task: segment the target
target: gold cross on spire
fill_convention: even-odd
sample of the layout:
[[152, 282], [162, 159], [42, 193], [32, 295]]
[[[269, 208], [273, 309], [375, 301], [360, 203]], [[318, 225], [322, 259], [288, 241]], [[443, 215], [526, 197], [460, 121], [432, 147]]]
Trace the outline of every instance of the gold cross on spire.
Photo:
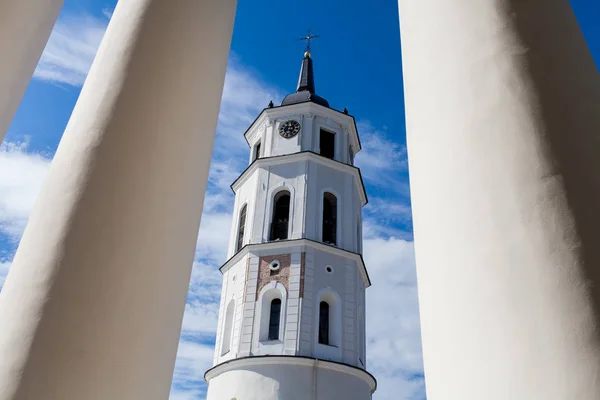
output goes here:
[[305, 57], [310, 57], [311, 53], [311, 40], [319, 37], [321, 35], [312, 35], [311, 33], [311, 29], [309, 29], [307, 35], [298, 39], [298, 40], [302, 40], [307, 42], [306, 44], [305, 53]]

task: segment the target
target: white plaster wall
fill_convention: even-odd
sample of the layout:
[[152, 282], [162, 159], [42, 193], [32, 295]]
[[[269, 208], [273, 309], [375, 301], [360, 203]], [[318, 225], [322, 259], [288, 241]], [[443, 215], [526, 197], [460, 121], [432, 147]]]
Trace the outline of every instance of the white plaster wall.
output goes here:
[[[302, 300], [300, 330], [299, 347], [298, 354], [307, 356], [323, 358], [363, 367], [358, 361], [359, 357], [366, 363], [363, 349], [358, 348], [360, 338], [364, 338], [365, 325], [358, 323], [359, 306], [364, 307], [364, 285], [355, 262], [343, 257], [317, 250], [306, 248], [304, 294]], [[341, 300], [339, 326], [334, 328], [340, 332], [339, 347], [327, 346], [318, 343], [318, 322], [319, 294], [325, 291], [331, 291], [337, 294]], [[331, 274], [326, 271], [326, 266], [330, 266], [334, 269]]]
[[309, 399], [320, 400], [368, 400], [372, 398], [371, 389], [367, 381], [351, 374], [319, 367], [315, 368], [314, 365], [297, 365], [280, 363], [275, 365], [252, 365], [222, 373], [209, 381], [207, 400], [227, 400], [235, 398], [239, 400], [305, 400]]
[[256, 306], [257, 282], [259, 267], [259, 257], [255, 254], [251, 253], [248, 255], [247, 282], [242, 313], [242, 320], [240, 334], [240, 342], [239, 346], [238, 357], [245, 357], [251, 355], [251, 350], [254, 339], [254, 335], [256, 335], [254, 322], [255, 320]]
[[[249, 256], [245, 256], [223, 274], [223, 284], [222, 288], [215, 346], [214, 363], [217, 364], [229, 360], [238, 356], [244, 311], [244, 294]], [[222, 355], [222, 342], [224, 331], [225, 312], [229, 303], [232, 299], [235, 300], [235, 308], [231, 347], [229, 352]]]
[[323, 195], [327, 190], [337, 196], [338, 219], [337, 238], [337, 247], [350, 251], [357, 252], [357, 227], [360, 215], [358, 211], [362, 208], [359, 196], [359, 190], [353, 177], [350, 173], [331, 168], [308, 160], [306, 207], [306, 238], [318, 241], [322, 241], [322, 223]]
[[[247, 204], [247, 210], [243, 245], [253, 243], [253, 227], [256, 216], [257, 204], [256, 205], [257, 193], [261, 187], [258, 183], [259, 174], [255, 173], [248, 177], [246, 181], [238, 190], [235, 197], [232, 215], [232, 223], [230, 232], [230, 236], [228, 248], [228, 259], [236, 253], [240, 214], [242, 207]], [[258, 216], [262, 219], [262, 213]]]
[[[366, 366], [365, 353], [365, 325], [364, 321], [365, 285], [355, 261], [351, 259], [307, 246], [297, 245], [267, 250], [257, 249], [228, 269], [223, 276], [224, 282], [215, 352], [215, 364], [237, 357], [273, 354], [292, 355], [302, 355], [342, 362], [362, 368]], [[257, 294], [257, 281], [260, 257], [289, 253], [291, 260], [289, 285], [282, 303], [282, 325], [283, 334], [278, 342], [259, 342], [262, 297]], [[320, 293], [333, 292], [339, 299], [335, 315], [339, 316], [332, 327], [332, 332], [339, 332], [335, 346], [318, 345], [317, 335], [319, 298]], [[225, 310], [231, 298], [236, 298], [236, 316], [234, 328], [232, 351], [224, 356], [220, 355]], [[302, 251], [305, 253], [304, 284], [303, 297], [300, 296]], [[247, 268], [248, 283], [244, 294], [244, 283], [240, 280], [246, 275], [246, 264]], [[333, 273], [326, 272], [327, 265], [333, 267]], [[235, 282], [231, 279], [234, 273], [237, 278]]]
[[290, 205], [291, 221], [289, 232], [289, 239], [306, 238], [317, 241], [322, 241], [322, 218], [323, 194], [328, 191], [336, 195], [338, 202], [338, 213], [337, 246], [343, 249], [356, 252], [360, 251], [362, 206], [356, 181], [350, 172], [341, 171], [309, 160], [301, 160], [288, 163], [257, 168], [240, 187], [237, 191], [233, 214], [229, 250], [230, 258], [235, 252], [240, 211], [242, 206], [247, 203], [248, 207], [244, 244], [268, 242], [272, 214], [273, 200], [275, 193], [282, 189], [288, 190], [292, 197]]
[[[284, 249], [270, 250], [258, 250], [251, 253], [250, 270], [246, 302], [247, 313], [244, 321], [245, 335], [242, 340], [246, 352], [239, 355], [259, 355], [276, 354], [293, 355], [297, 354], [297, 343], [300, 314], [300, 278], [302, 246], [289, 246]], [[254, 297], [256, 293], [256, 284], [258, 273], [258, 265], [260, 257], [279, 254], [290, 254], [291, 261], [290, 270], [289, 287], [286, 291], [285, 298], [282, 302], [282, 315], [281, 319], [283, 334], [279, 341], [259, 342], [259, 335], [262, 305], [260, 293], [255, 303]], [[251, 348], [246, 344], [251, 342]]]

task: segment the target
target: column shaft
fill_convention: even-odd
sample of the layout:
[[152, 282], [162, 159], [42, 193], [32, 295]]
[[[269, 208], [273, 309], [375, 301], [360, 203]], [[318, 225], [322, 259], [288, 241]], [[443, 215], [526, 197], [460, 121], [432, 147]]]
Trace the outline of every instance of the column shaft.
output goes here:
[[14, 116], [46, 44], [64, 0], [0, 0], [0, 54], [2, 54], [0, 65], [0, 143], [1, 143]]
[[0, 298], [0, 400], [43, 399], [49, 400], [164, 399], [168, 397], [204, 197], [235, 12], [236, 0], [120, 0], [58, 149], [43, 189], [31, 216]]
[[568, 0], [435, 0], [425, 1], [399, 0], [400, 12], [409, 159], [426, 383], [429, 400], [579, 399], [590, 400], [600, 399], [600, 330], [598, 325], [600, 288], [600, 78]]

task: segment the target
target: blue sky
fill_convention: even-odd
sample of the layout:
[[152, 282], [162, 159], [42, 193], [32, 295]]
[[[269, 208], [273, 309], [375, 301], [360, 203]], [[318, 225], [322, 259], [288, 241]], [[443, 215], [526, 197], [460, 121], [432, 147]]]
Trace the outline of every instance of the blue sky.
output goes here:
[[[280, 101], [284, 95], [294, 90], [304, 45], [295, 38], [305, 35], [309, 27], [322, 36], [313, 43], [317, 92], [328, 99], [333, 108], [347, 107], [357, 120], [364, 150], [356, 157], [362, 170], [370, 200], [364, 211], [364, 255], [373, 283], [367, 298], [368, 369], [378, 378], [379, 388], [374, 399], [420, 400], [425, 398], [425, 391], [420, 340], [405, 141], [399, 33], [396, 2], [392, 0], [352, 1], [330, 0], [290, 1], [254, 0], [239, 3], [204, 211], [178, 354], [171, 396], [172, 400], [204, 399], [203, 373], [211, 365], [221, 280], [218, 268], [225, 260], [233, 200], [229, 185], [246, 166], [249, 151], [241, 134], [270, 100]], [[117, 0], [65, 0], [65, 6], [15, 119], [0, 150], [0, 291], [26, 222]], [[595, 0], [571, 0], [597, 64], [600, 59], [600, 4]], [[388, 302], [391, 290], [396, 298], [394, 303]]]

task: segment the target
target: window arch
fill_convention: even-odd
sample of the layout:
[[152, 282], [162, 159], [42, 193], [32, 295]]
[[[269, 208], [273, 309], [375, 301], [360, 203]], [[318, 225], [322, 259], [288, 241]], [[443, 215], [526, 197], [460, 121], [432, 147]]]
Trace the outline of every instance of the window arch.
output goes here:
[[232, 299], [229, 303], [226, 310], [224, 323], [223, 328], [221, 355], [224, 355], [230, 351], [231, 347], [232, 336], [233, 326], [233, 320], [235, 308], [235, 301]]
[[260, 291], [258, 298], [257, 315], [255, 321], [255, 330], [259, 333], [255, 336], [255, 347], [260, 343], [270, 342], [269, 345], [273, 345], [276, 340], [283, 343], [286, 313], [286, 305], [287, 293], [285, 287], [280, 283], [276, 281], [272, 281], [263, 287]]
[[273, 203], [273, 210], [269, 241], [278, 240], [284, 240], [288, 238], [288, 230], [290, 214], [290, 201], [291, 197], [290, 192], [286, 190], [282, 190], [275, 195]]
[[315, 350], [318, 357], [324, 357], [333, 360], [341, 360], [341, 344], [343, 335], [342, 316], [342, 301], [338, 294], [329, 287], [321, 289], [317, 294], [315, 306], [315, 333], [314, 340], [316, 345]]
[[318, 343], [326, 345], [329, 345], [329, 340], [330, 318], [330, 309], [329, 304], [325, 301], [321, 301], [319, 305], [319, 315], [318, 338]]
[[337, 245], [337, 199], [335, 195], [329, 192], [325, 192], [323, 199], [322, 233], [322, 241], [330, 244]]
[[246, 205], [245, 203], [240, 212], [238, 227], [237, 239], [236, 252], [240, 250], [243, 246], [244, 238], [245, 225], [246, 221], [247, 207], [247, 203]]
[[278, 340], [279, 338], [280, 323], [281, 309], [281, 305], [282, 303], [280, 298], [276, 298], [271, 301], [270, 307], [269, 320], [268, 340]]

